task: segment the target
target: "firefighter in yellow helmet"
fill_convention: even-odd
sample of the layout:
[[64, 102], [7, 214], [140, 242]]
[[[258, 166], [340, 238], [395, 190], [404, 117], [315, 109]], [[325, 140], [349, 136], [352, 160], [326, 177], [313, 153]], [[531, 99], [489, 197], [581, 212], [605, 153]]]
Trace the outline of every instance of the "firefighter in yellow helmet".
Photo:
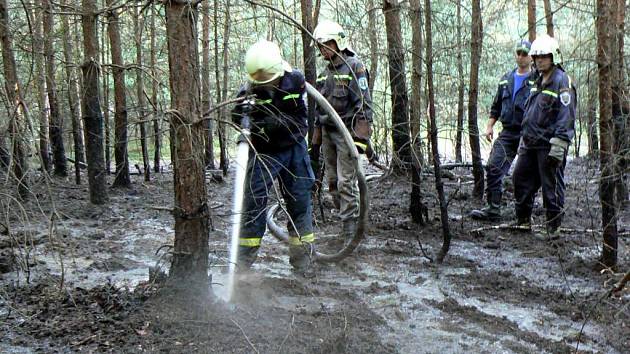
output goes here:
[[[356, 149], [361, 153], [365, 153], [369, 146], [372, 117], [372, 102], [368, 86], [368, 72], [348, 43], [348, 36], [339, 24], [329, 21], [322, 21], [315, 29], [313, 35], [322, 57], [329, 63], [317, 79], [316, 86], [319, 92], [326, 98], [342, 119], [354, 140]], [[342, 233], [346, 239], [351, 239], [356, 230], [359, 208], [359, 198], [357, 180], [357, 172], [352, 161], [349, 148], [346, 144], [341, 133], [324, 111], [319, 110], [316, 117], [311, 159], [318, 159], [319, 148], [321, 144], [325, 160], [326, 172], [329, 188], [343, 224]]]
[[245, 188], [241, 234], [239, 242], [239, 269], [248, 269], [254, 262], [266, 228], [265, 211], [270, 191], [274, 191], [273, 183], [275, 179], [279, 179], [290, 220], [289, 225], [289, 246], [290, 262], [297, 271], [303, 275], [312, 274], [311, 268], [314, 238], [312, 220], [312, 203], [310, 194], [314, 179], [310, 164], [305, 137], [307, 133], [307, 113], [305, 99], [305, 78], [301, 72], [292, 68], [282, 57], [279, 47], [274, 43], [267, 41], [259, 41], [250, 47], [245, 56], [245, 65], [248, 75], [248, 82], [239, 90], [238, 97], [255, 95], [255, 101], [237, 105], [232, 113], [233, 120], [239, 124], [243, 116], [247, 115], [251, 122], [251, 140], [253, 148], [250, 152]]

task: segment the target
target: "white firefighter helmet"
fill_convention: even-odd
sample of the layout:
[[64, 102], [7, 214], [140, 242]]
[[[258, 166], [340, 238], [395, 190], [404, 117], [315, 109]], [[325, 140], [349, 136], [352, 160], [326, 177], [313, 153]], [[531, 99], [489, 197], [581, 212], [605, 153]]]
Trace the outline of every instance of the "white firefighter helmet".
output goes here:
[[546, 34], [543, 34], [538, 36], [533, 42], [530, 49], [529, 53], [532, 58], [543, 55], [552, 54], [553, 58], [553, 63], [556, 64], [560, 63], [561, 59], [558, 41]]
[[248, 50], [245, 56], [245, 65], [250, 81], [254, 84], [263, 84], [268, 83], [284, 75], [284, 71], [291, 72], [292, 70], [291, 66], [283, 59], [278, 45], [272, 42], [264, 40], [260, 40], [251, 46]]
[[335, 22], [327, 20], [322, 20], [317, 26], [313, 32], [313, 36], [318, 44], [323, 44], [334, 39], [340, 52], [347, 51], [353, 55], [355, 54], [351, 47], [350, 47], [348, 38], [342, 26]]

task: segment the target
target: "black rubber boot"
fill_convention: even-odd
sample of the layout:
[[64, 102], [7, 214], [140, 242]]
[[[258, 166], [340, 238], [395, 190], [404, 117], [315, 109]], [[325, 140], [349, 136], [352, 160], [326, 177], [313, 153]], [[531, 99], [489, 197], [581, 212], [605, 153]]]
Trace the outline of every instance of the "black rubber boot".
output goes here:
[[547, 215], [546, 230], [550, 237], [551, 236], [555, 236], [562, 222], [562, 213], [547, 213]]
[[498, 221], [501, 217], [501, 193], [493, 193], [489, 192], [487, 196], [487, 206], [479, 210], [478, 209], [471, 211], [470, 215], [473, 219], [493, 221]]
[[304, 242], [303, 241], [302, 245], [291, 245], [289, 248], [289, 259], [290, 263], [293, 267], [295, 273], [302, 276], [306, 278], [310, 278], [314, 277], [313, 265], [314, 247], [312, 243]]
[[509, 224], [509, 226], [514, 227], [515, 227], [517, 231], [519, 231], [528, 232], [532, 230], [531, 221], [531, 217], [518, 217], [517, 215], [517, 220]]
[[245, 272], [250, 270], [257, 257], [257, 254], [259, 247], [249, 247], [239, 246], [237, 264], [236, 268], [238, 272]]

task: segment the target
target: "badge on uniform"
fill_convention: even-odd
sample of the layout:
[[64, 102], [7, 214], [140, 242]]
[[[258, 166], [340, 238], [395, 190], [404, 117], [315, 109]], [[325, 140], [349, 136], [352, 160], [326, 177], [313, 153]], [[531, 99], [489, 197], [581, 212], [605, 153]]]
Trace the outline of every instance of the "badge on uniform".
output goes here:
[[358, 85], [361, 90], [366, 90], [368, 87], [368, 81], [366, 77], [360, 77], [358, 80]]
[[560, 93], [559, 98], [560, 98], [560, 102], [565, 106], [567, 106], [570, 104], [571, 100], [571, 96], [569, 92], [567, 91]]

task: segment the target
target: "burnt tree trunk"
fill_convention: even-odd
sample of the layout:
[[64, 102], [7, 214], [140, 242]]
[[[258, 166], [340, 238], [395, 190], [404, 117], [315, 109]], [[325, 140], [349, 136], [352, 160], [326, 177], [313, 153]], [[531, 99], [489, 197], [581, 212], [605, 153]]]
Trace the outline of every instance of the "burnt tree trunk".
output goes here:
[[468, 119], [469, 141], [471, 149], [474, 181], [473, 196], [480, 199], [483, 197], [484, 183], [484, 173], [482, 165], [479, 137], [477, 108], [478, 110], [478, 98], [479, 70], [482, 48], [482, 30], [483, 26], [482, 21], [480, 4], [480, 0], [473, 0], [472, 5], [471, 49], [471, 61], [469, 85], [470, 85], [468, 100]]
[[409, 120], [408, 99], [405, 70], [405, 61], [404, 57], [405, 49], [403, 46], [400, 19], [400, 6], [397, 0], [383, 0], [383, 10], [385, 17], [385, 24], [387, 35], [388, 54], [390, 81], [390, 85], [392, 100], [392, 135], [394, 159], [393, 160], [393, 167], [394, 171], [401, 173], [407, 170], [411, 161], [411, 153], [409, 129]]
[[142, 47], [142, 34], [144, 23], [144, 19], [138, 8], [136, 6], [134, 19], [136, 50], [136, 63], [137, 67], [136, 72], [136, 79], [138, 123], [140, 130], [140, 137], [144, 175], [144, 181], [150, 181], [151, 170], [149, 161], [148, 144], [145, 119], [148, 114], [145, 114], [146, 104], [144, 90], [143, 64]]
[[[80, 108], [80, 100], [77, 87], [77, 77], [75, 67], [69, 64], [74, 62], [74, 55], [71, 43], [70, 30], [67, 16], [61, 16], [62, 21], [63, 43], [64, 58], [67, 64], [65, 68], [67, 92], [67, 97], [71, 116], [72, 126], [72, 131], [74, 150], [74, 156], [75, 184], [81, 184], [81, 176], [80, 169], [81, 163], [85, 163], [84, 154], [83, 134], [80, 122], [81, 117]], [[66, 0], [63, 4], [68, 4]]]
[[546, 30], [548, 35], [552, 37], [554, 37], [553, 13], [553, 12], [551, 8], [551, 1], [549, 0], [543, 0], [544, 6], [545, 15], [546, 23]]
[[[202, 60], [201, 72], [202, 92], [202, 111], [205, 115], [211, 109], [210, 74], [210, 5], [209, 1], [204, 1], [202, 4]], [[204, 121], [205, 137], [206, 135], [205, 146], [205, 157], [206, 167], [212, 169], [216, 169], [214, 158], [214, 145], [213, 122], [210, 116], [206, 116]]]
[[86, 139], [86, 158], [88, 166], [88, 179], [91, 204], [106, 204], [108, 197], [106, 186], [106, 172], [104, 164], [103, 147], [103, 118], [99, 98], [99, 67], [96, 61], [99, 56], [98, 48], [96, 0], [82, 0], [83, 9], [82, 20], [84, 51], [85, 61], [82, 66], [83, 78], [82, 110]]
[[458, 87], [457, 94], [458, 99], [457, 108], [456, 138], [455, 147], [456, 162], [463, 162], [462, 152], [463, 134], [464, 112], [465, 111], [464, 106], [465, 81], [464, 76], [462, 52], [463, 45], [462, 38], [462, 25], [461, 6], [462, 8], [461, 0], [457, 0], [457, 48], [458, 46], [457, 55]]
[[58, 103], [55, 76], [55, 72], [53, 40], [54, 28], [52, 10], [52, 6], [49, 0], [42, 0], [41, 3], [44, 11], [43, 16], [44, 44], [46, 75], [46, 81], [49, 109], [49, 131], [51, 144], [53, 155], [53, 166], [55, 175], [64, 177], [68, 175], [67, 166], [67, 162], [64, 145], [63, 132], [63, 118], [60, 112]]
[[11, 108], [9, 124], [9, 133], [11, 141], [11, 153], [12, 177], [18, 192], [18, 196], [22, 199], [27, 199], [29, 194], [29, 190], [27, 182], [25, 178], [26, 174], [27, 164], [25, 150], [25, 132], [26, 122], [23, 114], [24, 110], [21, 94], [21, 86], [18, 79], [17, 70], [13, 49], [13, 45], [11, 33], [9, 25], [9, 18], [6, 0], [0, 0], [0, 39], [2, 47], [2, 54], [4, 73], [4, 88]]
[[611, 72], [612, 40], [611, 35], [612, 7], [607, 0], [597, 0], [596, 30], [597, 34], [597, 55], [599, 79], [599, 101], [600, 113], [599, 117], [600, 137], [600, 167], [601, 175], [599, 189], [602, 212], [603, 245], [601, 257], [602, 264], [606, 267], [615, 267], [617, 262], [618, 237], [617, 232], [617, 219], [615, 197], [615, 189], [614, 138], [614, 130], [612, 116], [612, 81]]
[[[103, 110], [105, 149], [105, 166], [107, 174], [111, 173], [111, 144], [110, 113], [110, 101], [109, 96], [110, 92], [109, 79], [109, 74], [104, 67], [101, 67], [103, 78], [102, 77], [103, 93], [102, 102], [103, 106]], [[105, 29], [106, 24], [103, 20], [101, 26], [102, 42], [101, 63], [103, 64], [107, 61], [105, 60], [108, 50], [108, 41], [106, 40]]]
[[171, 128], [174, 139], [171, 143], [172, 160], [174, 168], [175, 215], [175, 241], [170, 276], [173, 286], [184, 288], [192, 287], [203, 294], [208, 294], [208, 239], [209, 213], [204, 173], [204, 133], [201, 115], [199, 71], [199, 61], [197, 45], [197, 30], [196, 26], [198, 13], [196, 6], [176, 1], [165, 3], [171, 99]]
[[[122, 56], [122, 49], [120, 41], [119, 19], [118, 10], [116, 9], [107, 12], [108, 24], [108, 32], [110, 43], [110, 47], [114, 87], [114, 95], [115, 107], [114, 120], [115, 132], [114, 155], [116, 168], [114, 181], [111, 187], [130, 187], [131, 181], [129, 172], [128, 149], [128, 131], [127, 127], [128, 121], [125, 86], [125, 68]], [[107, 5], [112, 6], [116, 0], [107, 0]]]
[[422, 118], [422, 56], [423, 52], [422, 23], [422, 12], [420, 0], [411, 0], [409, 16], [412, 28], [412, 64], [411, 83], [412, 89], [410, 107], [410, 117], [411, 139], [412, 152], [411, 161], [411, 188], [409, 209], [413, 222], [423, 225], [428, 221], [428, 211], [426, 206], [423, 202], [421, 193], [422, 171], [424, 164], [424, 160], [421, 148], [421, 139], [420, 130]]
[[528, 33], [529, 41], [532, 42], [536, 39], [536, 0], [528, 0], [527, 17], [528, 15], [527, 23], [528, 21]]
[[446, 200], [442, 180], [437, 137], [438, 131], [436, 122], [435, 99], [433, 77], [432, 31], [431, 10], [430, 0], [425, 0], [425, 22], [426, 44], [426, 65], [428, 96], [428, 106], [429, 112], [432, 152], [432, 157], [434, 169], [435, 183], [437, 193], [440, 206], [440, 215], [443, 237], [443, 243], [440, 251], [437, 256], [437, 260], [440, 264], [444, 259], [450, 247], [451, 236], [448, 221], [448, 213]]

